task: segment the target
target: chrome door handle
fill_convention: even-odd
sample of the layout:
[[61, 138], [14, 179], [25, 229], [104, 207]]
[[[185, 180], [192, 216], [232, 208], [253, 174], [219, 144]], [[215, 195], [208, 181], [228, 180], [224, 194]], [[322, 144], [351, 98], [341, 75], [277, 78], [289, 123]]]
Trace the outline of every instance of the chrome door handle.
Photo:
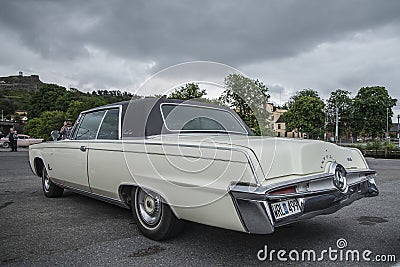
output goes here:
[[80, 150], [84, 152], [85, 151], [87, 150], [86, 146], [82, 146], [81, 145]]

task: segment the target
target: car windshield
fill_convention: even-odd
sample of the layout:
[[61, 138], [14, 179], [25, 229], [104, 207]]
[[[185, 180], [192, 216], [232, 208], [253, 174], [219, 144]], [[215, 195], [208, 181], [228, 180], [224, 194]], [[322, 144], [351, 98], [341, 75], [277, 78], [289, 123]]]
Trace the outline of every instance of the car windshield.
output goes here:
[[166, 127], [169, 131], [188, 132], [196, 132], [200, 131], [205, 132], [218, 132], [233, 133], [248, 134], [245, 128], [240, 121], [229, 112], [225, 110], [217, 108], [182, 104], [162, 104], [161, 107], [162, 116]]

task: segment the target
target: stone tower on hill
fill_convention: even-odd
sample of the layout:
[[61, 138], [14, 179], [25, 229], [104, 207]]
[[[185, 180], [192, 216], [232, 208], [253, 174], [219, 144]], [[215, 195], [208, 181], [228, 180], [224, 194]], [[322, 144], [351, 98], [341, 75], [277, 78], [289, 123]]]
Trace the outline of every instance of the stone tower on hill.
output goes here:
[[41, 84], [42, 86], [43, 82], [39, 80], [39, 75], [37, 75], [23, 76], [23, 72], [19, 72], [19, 75], [13, 76], [4, 77], [0, 77], [0, 89], [24, 89], [28, 91], [36, 91]]

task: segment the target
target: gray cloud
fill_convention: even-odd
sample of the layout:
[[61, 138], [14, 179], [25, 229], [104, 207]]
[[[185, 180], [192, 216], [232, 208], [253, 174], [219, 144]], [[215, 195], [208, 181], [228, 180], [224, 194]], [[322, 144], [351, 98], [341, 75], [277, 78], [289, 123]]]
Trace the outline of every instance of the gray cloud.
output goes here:
[[20, 70], [31, 71], [55, 82], [78, 86], [82, 89], [105, 88], [133, 88], [150, 75], [163, 68], [178, 63], [193, 60], [209, 60], [229, 64], [270, 85], [282, 87], [281, 98], [301, 88], [316, 88], [324, 98], [333, 90], [340, 88], [356, 91], [361, 85], [386, 85], [393, 96], [399, 98], [400, 77], [398, 79], [400, 56], [399, 52], [400, 42], [398, 35], [400, 31], [400, 2], [395, 0], [377, 1], [352, 0], [326, 1], [165, 1], [53, 1], [47, 0], [25, 1], [4, 1], [0, 10], [0, 41], [3, 48], [0, 52], [0, 70], [3, 75], [13, 74]]

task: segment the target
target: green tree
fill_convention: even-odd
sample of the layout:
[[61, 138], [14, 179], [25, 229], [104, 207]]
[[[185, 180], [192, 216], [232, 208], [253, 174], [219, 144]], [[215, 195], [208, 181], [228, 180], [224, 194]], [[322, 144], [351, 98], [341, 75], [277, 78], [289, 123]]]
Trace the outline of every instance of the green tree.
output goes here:
[[134, 95], [125, 91], [123, 92], [122, 92], [118, 90], [113, 90], [109, 91], [105, 90], [98, 90], [96, 91], [92, 91], [91, 94], [93, 96], [98, 96], [102, 98], [109, 103], [113, 103], [123, 101], [128, 101], [134, 99], [139, 99], [140, 97], [141, 96]]
[[80, 100], [86, 96], [84, 93], [74, 88], [69, 88], [71, 89], [67, 89], [57, 97], [55, 106], [57, 107], [57, 110], [62, 110], [60, 111], [66, 112], [69, 107], [71, 102], [75, 100]]
[[53, 111], [57, 110], [66, 111], [67, 106], [63, 106], [69, 104], [69, 101], [67, 99], [63, 99], [63, 101], [58, 101], [59, 98], [65, 95], [66, 91], [64, 87], [54, 84], [43, 84], [36, 93], [33, 94], [30, 100], [30, 105], [28, 109], [28, 117], [33, 118], [39, 117], [42, 112], [47, 111]]
[[397, 100], [390, 97], [385, 87], [379, 86], [372, 87], [362, 87], [358, 92], [354, 99], [354, 119], [356, 132], [374, 137], [383, 135], [386, 130], [387, 116], [389, 119], [389, 128], [391, 127], [392, 123], [390, 118], [394, 115], [392, 109], [396, 104]]
[[291, 98], [292, 102], [289, 107], [289, 110], [285, 113], [283, 118], [286, 124], [287, 131], [291, 131], [296, 129], [303, 133], [307, 133], [310, 138], [315, 138], [320, 137], [323, 131], [324, 121], [324, 102], [319, 98], [318, 94], [313, 96], [307, 95], [301, 91]]
[[327, 101], [325, 110], [328, 116], [328, 130], [332, 132], [336, 131], [335, 130], [336, 116], [336, 107], [338, 108], [339, 124], [339, 136], [346, 134], [348, 134], [352, 132], [354, 118], [353, 117], [353, 101], [351, 97], [351, 92], [344, 90], [338, 89], [331, 93], [330, 97]]
[[6, 98], [0, 98], [0, 105], [1, 109], [0, 112], [2, 112], [3, 116], [8, 116], [6, 115], [14, 114], [15, 112], [15, 106], [13, 102]]
[[47, 141], [52, 139], [50, 135], [52, 130], [60, 130], [65, 120], [65, 113], [61, 111], [43, 111], [39, 117], [29, 120], [27, 124], [24, 128], [24, 133], [32, 136], [36, 138], [42, 138]]
[[189, 83], [184, 86], [180, 87], [170, 94], [169, 98], [185, 100], [196, 99], [200, 98], [206, 95], [206, 90], [204, 89], [200, 89], [199, 85], [195, 83]]
[[307, 96], [315, 98], [319, 98], [318, 92], [314, 90], [307, 88], [309, 89], [304, 89], [297, 92], [296, 93], [295, 95], [290, 98], [287, 104], [287, 106], [289, 109], [291, 105], [295, 103], [298, 98], [305, 96]]
[[268, 89], [265, 84], [264, 84], [258, 80], [254, 80], [239, 74], [229, 74], [224, 80], [226, 89], [218, 100], [224, 104], [235, 110], [248, 126], [253, 131], [255, 135], [272, 135], [272, 130], [269, 125], [269, 114], [266, 109], [266, 105], [270, 96], [268, 93]]
[[29, 107], [29, 103], [31, 94], [25, 89], [20, 88], [16, 87], [16, 88], [12, 87], [14, 88], [0, 88], [0, 110], [4, 110], [3, 113], [5, 115], [10, 115], [14, 114], [14, 111], [18, 109], [21, 110], [25, 110]]
[[76, 119], [80, 112], [94, 107], [126, 100], [130, 100], [133, 98], [140, 98], [137, 96], [126, 92], [122, 92], [118, 90], [114, 90], [110, 91], [104, 90], [93, 91], [92, 93], [84, 93], [75, 88], [65, 89], [64, 87], [53, 84], [43, 84], [36, 93], [32, 95], [30, 105], [28, 112], [30, 118], [34, 118], [40, 116], [41, 113], [45, 111], [50, 111], [59, 110], [67, 113], [66, 115], [72, 119]]
[[106, 100], [103, 99], [103, 98], [91, 96], [85, 96], [78, 100], [72, 100], [69, 104], [69, 106], [66, 112], [66, 117], [71, 120], [74, 121], [76, 120], [81, 112], [89, 109], [107, 104]]

